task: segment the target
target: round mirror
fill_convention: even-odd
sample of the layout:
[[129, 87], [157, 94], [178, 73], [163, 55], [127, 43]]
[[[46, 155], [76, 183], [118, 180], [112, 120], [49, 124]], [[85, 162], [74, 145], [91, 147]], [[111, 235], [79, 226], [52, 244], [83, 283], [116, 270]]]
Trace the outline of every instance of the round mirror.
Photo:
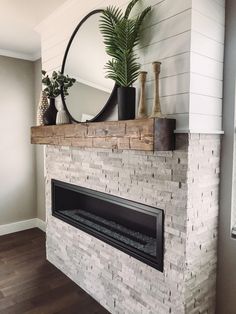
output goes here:
[[76, 83], [69, 90], [69, 95], [67, 96], [62, 95], [62, 99], [66, 110], [70, 117], [74, 122], [99, 121], [105, 119], [109, 112], [116, 103], [116, 87], [112, 80], [105, 78], [105, 72], [104, 67], [108, 59], [105, 49], [102, 36], [99, 29], [99, 21], [102, 10], [96, 10], [87, 15], [79, 24], [75, 30], [70, 40], [65, 53], [62, 68], [62, 73], [76, 79]]

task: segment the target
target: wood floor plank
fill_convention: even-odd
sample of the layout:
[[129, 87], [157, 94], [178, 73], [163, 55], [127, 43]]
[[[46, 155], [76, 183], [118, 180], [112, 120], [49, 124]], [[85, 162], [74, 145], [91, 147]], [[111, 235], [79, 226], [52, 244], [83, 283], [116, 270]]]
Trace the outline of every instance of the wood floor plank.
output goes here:
[[45, 234], [38, 229], [33, 229], [0, 237], [0, 314], [81, 314], [107, 314], [109, 313], [85, 292], [56, 268], [46, 260], [45, 243]]

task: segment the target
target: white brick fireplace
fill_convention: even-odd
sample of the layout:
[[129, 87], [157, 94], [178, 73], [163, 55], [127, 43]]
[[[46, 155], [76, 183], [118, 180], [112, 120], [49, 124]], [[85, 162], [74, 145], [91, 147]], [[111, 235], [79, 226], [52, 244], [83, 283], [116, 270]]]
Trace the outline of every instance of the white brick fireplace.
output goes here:
[[[152, 38], [139, 50], [142, 62], [142, 69], [150, 71], [152, 61], [162, 61], [161, 86], [161, 103], [163, 112], [168, 116], [177, 120], [176, 150], [172, 152], [148, 152], [119, 150], [85, 149], [47, 146], [45, 153], [47, 228], [47, 258], [112, 313], [129, 314], [165, 314], [169, 313], [180, 314], [214, 313], [217, 257], [217, 226], [219, 206], [218, 198], [219, 190], [221, 120], [222, 110], [223, 53], [224, 45], [224, 0], [148, 0], [144, 3], [153, 5], [153, 14], [147, 25]], [[162, 209], [165, 213], [164, 234], [164, 273], [159, 271], [52, 216], [51, 211], [51, 178], [114, 195]], [[38, 27], [42, 38], [42, 54], [43, 68], [48, 71], [60, 70], [64, 52], [70, 36], [78, 22], [91, 10], [112, 4], [121, 6], [127, 1], [119, 0], [114, 1], [108, 0], [104, 1], [92, 0], [82, 6], [81, 1], [69, 0], [65, 5]], [[152, 102], [152, 82], [150, 78], [147, 88], [147, 93], [149, 108]]]
[[[217, 228], [220, 150], [220, 135], [177, 135], [177, 150], [173, 152], [159, 152], [152, 153], [142, 152], [82, 149], [47, 146], [46, 151], [46, 161], [47, 181], [46, 188], [47, 210], [47, 258], [112, 313], [159, 313], [197, 313], [202, 312], [214, 313], [217, 253]], [[164, 273], [160, 272], [155, 269], [52, 216], [51, 209], [51, 178], [115, 195], [155, 207], [163, 209], [165, 213], [164, 240]]]

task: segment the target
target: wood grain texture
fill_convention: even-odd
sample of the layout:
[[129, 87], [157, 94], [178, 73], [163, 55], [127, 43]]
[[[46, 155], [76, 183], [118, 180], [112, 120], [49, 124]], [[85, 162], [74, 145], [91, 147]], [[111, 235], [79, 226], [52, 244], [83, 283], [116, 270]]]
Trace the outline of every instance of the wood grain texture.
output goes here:
[[129, 150], [157, 151], [174, 150], [174, 139], [175, 119], [161, 119], [155, 118], [153, 119], [146, 119], [122, 121], [109, 121], [94, 123], [87, 123], [66, 125], [54, 126], [49, 126], [31, 127], [31, 144], [38, 144], [62, 146], [69, 146], [83, 148], [97, 148]]
[[24, 313], [31, 314], [50, 314], [54, 313], [67, 314], [77, 313], [84, 314], [107, 314], [109, 313], [79, 287], [46, 260], [45, 253], [45, 234], [37, 228], [0, 237], [0, 313], [9, 314], [20, 314]]
[[165, 151], [174, 150], [175, 148], [175, 139], [172, 135], [176, 127], [176, 121], [173, 119], [155, 119], [155, 126], [154, 131], [155, 129], [155, 135], [154, 150]]

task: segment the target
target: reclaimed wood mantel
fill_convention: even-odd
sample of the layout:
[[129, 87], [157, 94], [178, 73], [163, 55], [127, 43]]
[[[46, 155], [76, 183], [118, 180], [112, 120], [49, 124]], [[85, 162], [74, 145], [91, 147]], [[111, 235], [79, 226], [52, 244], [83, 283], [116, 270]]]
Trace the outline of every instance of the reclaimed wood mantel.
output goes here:
[[111, 149], [132, 150], [155, 151], [163, 151], [174, 150], [175, 146], [175, 139], [174, 132], [176, 121], [173, 119], [152, 118], [148, 119], [144, 119], [121, 121], [110, 121], [74, 124], [47, 126], [31, 127], [31, 143], [36, 144], [77, 147], [84, 148], [100, 148]]

